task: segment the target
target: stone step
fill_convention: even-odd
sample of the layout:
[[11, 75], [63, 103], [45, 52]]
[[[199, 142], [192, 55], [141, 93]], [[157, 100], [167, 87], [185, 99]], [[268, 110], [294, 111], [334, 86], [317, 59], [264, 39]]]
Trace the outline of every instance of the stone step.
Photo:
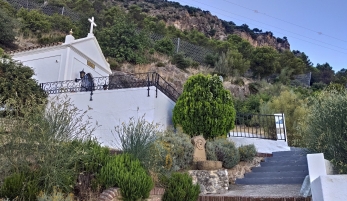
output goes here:
[[252, 172], [280, 172], [297, 171], [308, 171], [308, 166], [306, 165], [299, 165], [295, 166], [289, 165], [286, 165], [282, 166], [278, 166], [260, 167], [254, 167], [252, 168]]
[[265, 158], [265, 162], [272, 162], [287, 161], [289, 162], [294, 161], [307, 161], [307, 157], [305, 156], [287, 156], [289, 157], [283, 156], [280, 156], [276, 157], [267, 157]]
[[304, 165], [308, 165], [307, 160], [296, 160], [286, 161], [282, 160], [280, 161], [273, 161], [261, 162], [260, 165], [262, 167], [278, 166], [293, 165], [291, 166]]
[[280, 151], [278, 152], [272, 152], [273, 156], [273, 157], [284, 156], [306, 156], [307, 154], [307, 152], [303, 151]]
[[285, 172], [254, 172], [246, 173], [244, 176], [244, 178], [280, 178], [297, 177], [304, 177], [309, 174], [308, 171], [289, 171]]
[[237, 184], [248, 185], [255, 185], [274, 184], [302, 184], [304, 180], [305, 177], [291, 177], [287, 178], [260, 178], [262, 179], [254, 178], [250, 178], [236, 179], [235, 183]]

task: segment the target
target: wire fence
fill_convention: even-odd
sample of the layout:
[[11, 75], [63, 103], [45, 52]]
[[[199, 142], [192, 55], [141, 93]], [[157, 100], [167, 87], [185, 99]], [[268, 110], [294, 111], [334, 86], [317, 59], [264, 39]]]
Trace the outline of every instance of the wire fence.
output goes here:
[[43, 12], [44, 14], [49, 15], [58, 14], [63, 15], [69, 17], [74, 21], [76, 21], [80, 20], [80, 17], [76, 12], [69, 8], [65, 6], [61, 7], [62, 6], [57, 6], [46, 4], [38, 4], [34, 2], [31, 0], [3, 0], [10, 4], [16, 9], [24, 8], [30, 10], [39, 10]]
[[[211, 54], [212, 55], [216, 53], [216, 52], [211, 49], [201, 46], [199, 46], [181, 39], [179, 38], [171, 38], [172, 43], [174, 44], [174, 48], [173, 53], [177, 54], [180, 53], [184, 55], [186, 57], [188, 57], [195, 61], [201, 63], [199, 64], [205, 63], [205, 59], [207, 55]], [[153, 33], [149, 33], [149, 38], [154, 42], [156, 42], [166, 37], [164, 36], [159, 34]], [[142, 30], [136, 30], [139, 32]]]

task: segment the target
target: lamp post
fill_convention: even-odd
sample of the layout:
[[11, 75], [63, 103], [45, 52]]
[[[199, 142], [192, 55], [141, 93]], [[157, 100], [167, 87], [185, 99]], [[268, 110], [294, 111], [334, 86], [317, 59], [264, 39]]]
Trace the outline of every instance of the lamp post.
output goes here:
[[[90, 101], [93, 101], [92, 96], [93, 96], [94, 82], [92, 77], [90, 73], [89, 72], [86, 76], [86, 73], [84, 72], [84, 68], [81, 72], [80, 70], [80, 79], [76, 78], [75, 77], [75, 82], [78, 82], [82, 80], [82, 84], [80, 84], [85, 86], [81, 86], [81, 90], [83, 87], [87, 90], [86, 91], [90, 90], [91, 91], [90, 94]], [[90, 78], [91, 80], [88, 79]], [[89, 85], [91, 86], [88, 86]]]
[[75, 81], [76, 82], [80, 81], [81, 80], [85, 77], [85, 75], [84, 68], [81, 72], [80, 70], [80, 79], [76, 78]]

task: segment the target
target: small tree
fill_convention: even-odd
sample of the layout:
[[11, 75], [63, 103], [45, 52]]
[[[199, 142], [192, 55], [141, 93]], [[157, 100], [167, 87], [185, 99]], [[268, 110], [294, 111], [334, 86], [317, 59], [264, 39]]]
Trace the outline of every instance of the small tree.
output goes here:
[[198, 74], [189, 78], [185, 84], [183, 92], [179, 98], [173, 111], [173, 121], [175, 126], [179, 125], [183, 127], [184, 132], [191, 136], [202, 135], [206, 138], [212, 138], [225, 135], [232, 129], [234, 128], [235, 114], [231, 93], [223, 88], [222, 82], [218, 76], [214, 76]]
[[0, 107], [4, 105], [6, 101], [11, 99], [19, 103], [24, 104], [31, 97], [35, 97], [39, 101], [43, 101], [47, 96], [44, 91], [40, 88], [38, 84], [32, 77], [34, 75], [34, 71], [29, 67], [24, 66], [23, 64], [15, 61], [5, 55], [0, 57], [0, 95], [1, 93], [0, 100]]

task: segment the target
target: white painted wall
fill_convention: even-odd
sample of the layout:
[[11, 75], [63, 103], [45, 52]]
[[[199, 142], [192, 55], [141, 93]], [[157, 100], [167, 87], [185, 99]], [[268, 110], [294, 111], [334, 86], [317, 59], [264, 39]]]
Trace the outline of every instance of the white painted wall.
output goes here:
[[307, 154], [308, 169], [309, 171], [310, 181], [311, 183], [321, 175], [326, 175], [326, 169], [324, 157], [323, 153], [317, 153], [315, 154]]
[[312, 197], [313, 201], [346, 201], [347, 199], [347, 175], [322, 175], [315, 179], [312, 183], [311, 181]]
[[[95, 77], [101, 77], [108, 76], [112, 73], [110, 68], [102, 53], [95, 36], [75, 40], [71, 39], [73, 41], [59, 45], [39, 48], [31, 50], [15, 53], [12, 55], [13, 59], [20, 61], [25, 65], [33, 68], [35, 74], [34, 78], [40, 83], [61, 81], [70, 80], [74, 80], [75, 78], [79, 78], [79, 72], [83, 70], [87, 73], [91, 73]], [[87, 65], [87, 61], [89, 61], [95, 65], [95, 69]]]
[[[88, 111], [88, 115], [92, 117], [94, 122], [98, 122], [99, 126], [94, 133], [94, 136], [105, 146], [116, 148], [117, 138], [112, 132], [115, 126], [119, 125], [123, 122], [128, 122], [131, 117], [139, 118], [145, 115], [145, 119], [149, 122], [159, 123], [162, 129], [165, 129], [171, 125], [172, 111], [175, 105], [173, 101], [166, 97], [162, 92], [158, 90], [158, 96], [156, 99], [155, 87], [150, 87], [150, 97], [147, 97], [147, 87], [142, 88], [122, 89], [117, 90], [95, 91], [94, 90], [93, 101], [90, 101], [90, 92], [67, 93], [66, 94], [77, 107], [82, 110], [88, 110], [88, 108], [93, 108]], [[51, 98], [57, 95], [50, 95]]]
[[30, 67], [34, 69], [35, 75], [32, 77], [40, 83], [45, 82], [50, 82], [59, 80], [63, 79], [62, 75], [63, 69], [65, 65], [64, 56], [64, 49], [62, 48], [50, 49], [52, 48], [48, 48], [44, 51], [37, 50], [36, 52], [24, 52], [19, 54], [15, 54], [13, 57], [14, 60], [19, 60], [25, 65]]

